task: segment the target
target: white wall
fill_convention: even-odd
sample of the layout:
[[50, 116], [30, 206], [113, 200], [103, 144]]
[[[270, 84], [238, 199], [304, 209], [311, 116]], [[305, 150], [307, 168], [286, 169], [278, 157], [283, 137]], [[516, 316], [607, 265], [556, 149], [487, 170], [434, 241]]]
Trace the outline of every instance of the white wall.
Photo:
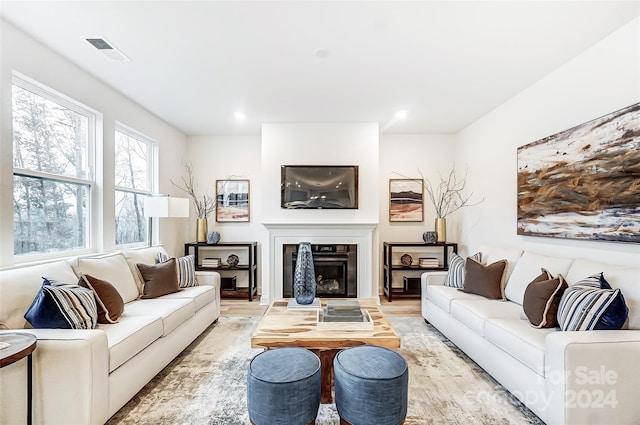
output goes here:
[[[212, 198], [216, 196], [216, 180], [233, 179], [248, 179], [250, 183], [250, 194], [249, 205], [250, 221], [234, 223], [217, 223], [215, 219], [215, 212], [208, 220], [208, 230], [221, 232], [221, 242], [241, 242], [258, 241], [258, 258], [260, 258], [262, 247], [266, 240], [266, 232], [261, 223], [261, 193], [263, 185], [260, 176], [261, 171], [260, 152], [261, 141], [259, 136], [192, 136], [187, 139], [187, 154], [184, 159], [192, 164], [194, 171], [194, 176], [198, 185], [197, 194], [208, 193]], [[187, 240], [195, 242], [196, 232], [196, 220], [192, 218], [189, 228]], [[258, 277], [263, 263], [258, 260]], [[241, 279], [245, 276], [237, 276]], [[239, 280], [240, 285], [244, 284]]]
[[640, 262], [640, 247], [636, 244], [586, 241], [520, 236], [516, 234], [517, 207], [516, 166], [516, 148], [633, 104], [640, 100], [640, 18], [635, 20], [587, 50], [462, 131], [457, 136], [457, 157], [459, 163], [468, 163], [470, 173], [469, 188], [485, 198], [485, 203], [462, 211], [463, 226], [460, 240], [469, 254], [483, 244], [520, 247], [551, 255], [568, 256], [580, 256], [596, 260], [627, 264]]
[[[217, 231], [221, 233], [221, 241], [231, 241], [236, 242], [257, 240], [257, 235], [261, 233], [262, 227], [260, 223], [261, 211], [260, 203], [262, 187], [260, 165], [260, 136], [189, 136], [187, 144], [187, 154], [184, 158], [192, 164], [196, 181], [198, 185], [197, 193], [206, 193], [210, 196], [216, 198], [216, 180], [233, 179], [246, 179], [250, 181], [250, 195], [249, 204], [250, 221], [235, 223], [216, 223], [214, 213], [208, 220], [209, 231]], [[189, 241], [195, 241], [196, 231], [196, 220], [192, 220], [189, 231]]]
[[[460, 170], [464, 168], [454, 162], [455, 156], [455, 136], [443, 134], [435, 135], [381, 135], [379, 165], [380, 172], [379, 189], [379, 212], [378, 243], [377, 252], [379, 264], [382, 264], [382, 242], [423, 242], [422, 235], [424, 231], [433, 231], [436, 217], [435, 212], [426, 192], [423, 193], [424, 222], [389, 222], [389, 179], [408, 178], [425, 178], [432, 182], [440, 182], [440, 175], [446, 176], [453, 166]], [[447, 239], [454, 242], [458, 240], [458, 233], [459, 225], [454, 214], [447, 221]], [[379, 292], [382, 293], [383, 273], [379, 266], [376, 274], [379, 280]]]
[[[447, 176], [449, 171], [455, 166], [457, 170], [464, 171], [464, 166], [455, 163], [455, 136], [444, 134], [440, 135], [380, 135], [380, 155], [379, 162], [380, 172], [379, 191], [380, 195], [379, 204], [379, 234], [381, 243], [385, 241], [404, 242], [422, 242], [422, 233], [428, 230], [433, 232], [436, 215], [432, 204], [429, 200], [426, 192], [423, 193], [424, 205], [424, 222], [389, 222], [389, 179], [408, 178], [424, 178], [436, 183], [440, 181], [440, 175]], [[448, 221], [447, 234], [449, 240], [454, 241], [458, 239], [454, 216]]]
[[[4, 20], [0, 20], [0, 90], [2, 94], [0, 102], [0, 225], [0, 266], [13, 265], [16, 260], [13, 255], [12, 182], [11, 85], [12, 71], [17, 71], [103, 114], [103, 126], [104, 162], [96, 165], [98, 170], [104, 170], [104, 178], [97, 188], [104, 196], [99, 196], [99, 219], [94, 228], [98, 239], [92, 248], [96, 251], [110, 251], [115, 249], [114, 173], [114, 134], [116, 120], [157, 141], [159, 146], [159, 192], [178, 195], [168, 180], [179, 178], [182, 172], [181, 163], [175, 159], [182, 157], [186, 144], [186, 137], [177, 130], [48, 48], [26, 35]], [[188, 219], [161, 219], [160, 224], [160, 241], [164, 243], [170, 253], [180, 254], [183, 250]]]

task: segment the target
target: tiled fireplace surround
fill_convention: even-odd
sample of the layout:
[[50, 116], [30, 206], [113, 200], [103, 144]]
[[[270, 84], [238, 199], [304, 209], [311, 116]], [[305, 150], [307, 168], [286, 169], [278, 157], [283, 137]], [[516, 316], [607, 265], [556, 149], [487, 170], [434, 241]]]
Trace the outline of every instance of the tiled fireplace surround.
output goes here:
[[373, 243], [373, 232], [378, 223], [316, 223], [312, 224], [304, 223], [263, 223], [269, 234], [267, 246], [263, 247], [262, 257], [263, 259], [261, 304], [266, 304], [283, 297], [283, 244], [297, 244], [301, 242], [309, 242], [313, 244], [357, 244], [357, 296], [363, 298], [374, 297], [378, 302], [378, 280], [374, 278]]

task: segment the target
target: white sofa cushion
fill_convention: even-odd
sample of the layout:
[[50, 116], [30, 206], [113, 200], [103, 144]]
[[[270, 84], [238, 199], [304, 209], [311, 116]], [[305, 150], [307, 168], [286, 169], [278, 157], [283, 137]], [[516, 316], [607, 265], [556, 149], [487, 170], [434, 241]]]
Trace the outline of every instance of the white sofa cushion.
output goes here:
[[528, 321], [513, 319], [503, 319], [491, 318], [486, 321], [484, 331], [485, 339], [498, 347], [531, 369], [531, 370], [544, 377], [545, 340], [547, 335], [557, 331], [557, 328], [545, 328], [541, 329], [533, 328]]
[[184, 298], [193, 300], [195, 307], [195, 311], [199, 311], [203, 307], [210, 303], [215, 301], [216, 297], [216, 288], [212, 286], [206, 286], [202, 286], [188, 287], [178, 292], [166, 295], [161, 298], [166, 299], [180, 299]]
[[117, 368], [133, 357], [163, 335], [163, 328], [162, 319], [157, 315], [141, 316], [134, 316], [128, 315], [125, 308], [125, 313], [121, 317], [119, 323], [115, 324], [100, 324], [98, 328], [106, 332], [109, 351], [109, 374]]
[[125, 257], [138, 288], [139, 294], [143, 294], [144, 281], [136, 265], [137, 263], [151, 265], [156, 264], [157, 255], [160, 251], [163, 255], [168, 255], [162, 246], [153, 246], [143, 248], [129, 249], [122, 252]]
[[589, 276], [602, 272], [605, 278], [612, 288], [620, 288], [629, 309], [629, 329], [640, 329], [640, 267], [626, 267], [612, 264], [602, 263], [590, 260], [579, 258], [572, 263], [571, 267], [566, 275], [567, 282], [570, 286]]
[[540, 274], [542, 268], [548, 270], [554, 277], [559, 274], [566, 275], [573, 260], [569, 258], [547, 256], [525, 251], [517, 262], [505, 288], [505, 295], [507, 299], [516, 303], [522, 305], [526, 288], [530, 282]]
[[42, 277], [76, 284], [78, 279], [71, 266], [67, 261], [57, 261], [52, 263], [0, 271], [1, 290], [0, 297], [0, 329], [22, 329], [27, 325], [24, 315], [28, 309], [43, 283]]
[[521, 256], [523, 250], [484, 246], [479, 249], [482, 254], [482, 263], [486, 265], [494, 263], [501, 260], [507, 260], [507, 266], [503, 275], [503, 279], [502, 286], [504, 287], [514, 269], [515, 265]]
[[187, 320], [195, 315], [195, 304], [193, 300], [189, 298], [180, 298], [170, 299], [163, 296], [159, 298], [138, 300], [125, 305], [125, 314], [132, 316], [160, 316], [163, 324], [163, 331], [162, 336], [166, 336]]
[[488, 318], [507, 318], [516, 320], [520, 320], [521, 306], [514, 303], [497, 300], [492, 300], [484, 299], [456, 299], [451, 301], [451, 306], [450, 311], [453, 318], [463, 323], [479, 335], [484, 337], [484, 331], [485, 323]]
[[78, 273], [88, 274], [92, 276], [106, 281], [113, 285], [121, 296], [124, 302], [127, 303], [138, 298], [140, 294], [136, 283], [125, 258], [121, 252], [113, 255], [91, 258], [78, 258]]
[[450, 313], [450, 305], [452, 300], [459, 299], [476, 299], [480, 300], [485, 299], [478, 295], [463, 292], [456, 288], [444, 286], [432, 286], [427, 286], [427, 298], [436, 305], [448, 313]]

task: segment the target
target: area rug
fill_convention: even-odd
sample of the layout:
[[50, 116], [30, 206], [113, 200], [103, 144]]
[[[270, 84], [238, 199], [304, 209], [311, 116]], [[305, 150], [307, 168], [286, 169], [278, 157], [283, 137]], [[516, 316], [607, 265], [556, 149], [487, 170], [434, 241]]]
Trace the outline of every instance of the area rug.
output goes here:
[[[223, 425], [250, 424], [246, 406], [246, 375], [249, 362], [260, 350], [250, 348], [250, 337], [260, 318], [222, 318], [208, 329], [148, 384], [126, 405], [109, 420], [108, 425], [145, 424], [196, 424]], [[419, 317], [389, 317], [390, 321], [401, 336], [402, 347], [399, 351], [409, 363], [409, 405], [405, 425], [430, 424], [492, 424], [544, 424], [538, 418], [435, 329]], [[339, 419], [334, 404], [321, 405], [316, 421], [317, 425], [339, 425]]]

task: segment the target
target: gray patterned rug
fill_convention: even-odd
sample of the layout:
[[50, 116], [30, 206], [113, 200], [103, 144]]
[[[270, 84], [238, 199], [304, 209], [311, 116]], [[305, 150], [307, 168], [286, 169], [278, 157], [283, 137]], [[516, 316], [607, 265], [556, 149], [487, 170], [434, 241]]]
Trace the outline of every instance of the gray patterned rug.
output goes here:
[[[143, 424], [194, 424], [223, 425], [250, 424], [246, 407], [246, 373], [249, 362], [260, 350], [250, 348], [250, 338], [259, 318], [222, 318], [208, 329], [146, 386], [126, 405], [109, 420], [108, 425]], [[409, 404], [406, 425], [429, 424], [492, 424], [544, 424], [537, 417], [436, 330], [420, 318], [389, 317], [402, 339], [402, 347], [399, 351], [409, 363]], [[338, 425], [340, 421], [334, 405], [321, 405], [316, 425]]]

